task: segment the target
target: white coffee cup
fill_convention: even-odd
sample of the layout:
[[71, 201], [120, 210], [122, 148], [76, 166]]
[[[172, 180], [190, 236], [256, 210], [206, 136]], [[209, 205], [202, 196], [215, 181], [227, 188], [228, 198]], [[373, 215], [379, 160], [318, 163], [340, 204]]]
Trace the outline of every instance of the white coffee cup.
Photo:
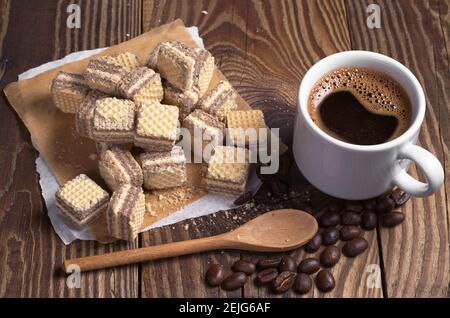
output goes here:
[[[437, 158], [428, 151], [415, 145], [424, 119], [426, 105], [424, 92], [416, 77], [404, 65], [389, 57], [376, 53], [364, 51], [347, 51], [334, 54], [321, 60], [311, 67], [302, 80], [299, 90], [293, 142], [293, 151], [296, 163], [303, 174], [315, 187], [332, 196], [345, 199], [356, 200], [372, 198], [381, 194], [396, 186], [414, 196], [427, 196], [437, 191], [444, 181], [444, 173], [443, 168]], [[375, 145], [356, 145], [341, 141], [327, 134], [316, 125], [309, 115], [307, 107], [309, 94], [315, 84], [324, 76], [332, 71], [343, 67], [362, 67], [380, 71], [392, 77], [404, 88], [410, 99], [412, 108], [412, 121], [409, 128], [399, 137], [386, 143]], [[411, 159], [423, 172], [427, 179], [426, 183], [420, 182], [408, 174], [407, 169]]]

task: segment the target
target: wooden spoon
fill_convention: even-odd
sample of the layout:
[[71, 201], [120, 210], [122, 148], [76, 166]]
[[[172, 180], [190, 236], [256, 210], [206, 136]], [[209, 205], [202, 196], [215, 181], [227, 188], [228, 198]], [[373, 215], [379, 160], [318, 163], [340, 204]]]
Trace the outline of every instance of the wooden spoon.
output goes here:
[[128, 250], [101, 255], [78, 258], [64, 261], [63, 268], [67, 274], [76, 270], [87, 271], [147, 261], [220, 249], [234, 249], [263, 252], [282, 252], [297, 248], [305, 244], [314, 236], [318, 229], [317, 223], [314, 217], [300, 210], [288, 209], [281, 209], [268, 212], [259, 216], [234, 230], [220, 235], [198, 239]]

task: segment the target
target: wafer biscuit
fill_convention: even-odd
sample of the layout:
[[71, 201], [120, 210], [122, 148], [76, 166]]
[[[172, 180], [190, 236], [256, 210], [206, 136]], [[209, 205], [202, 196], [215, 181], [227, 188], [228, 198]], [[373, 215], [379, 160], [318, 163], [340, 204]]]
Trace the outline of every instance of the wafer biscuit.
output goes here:
[[51, 89], [52, 98], [56, 107], [57, 107], [62, 111], [66, 113], [76, 113], [80, 105], [83, 101], [88, 93], [89, 89], [83, 75], [79, 74], [75, 74], [64, 72], [59, 72], [52, 82]]
[[209, 160], [206, 175], [204, 179], [204, 183], [208, 191], [223, 193], [223, 194], [231, 196], [237, 196], [244, 193], [250, 166], [248, 162], [249, 158], [249, 152], [247, 149], [227, 146], [217, 146]]
[[222, 80], [208, 93], [199, 100], [197, 107], [217, 117], [222, 121], [225, 121], [227, 115], [231, 110], [235, 110], [237, 106], [236, 100], [237, 94], [228, 81]]
[[145, 197], [142, 188], [134, 186], [130, 184], [124, 184], [117, 189], [113, 194], [106, 213], [107, 226], [108, 232], [111, 236], [124, 240], [130, 241], [135, 239], [141, 227], [144, 218], [145, 210]]
[[120, 53], [107, 56], [105, 58], [109, 59], [118, 64], [124, 67], [129, 71], [130, 71], [138, 67], [142, 66], [142, 65], [139, 60], [139, 59], [136, 55], [129, 52], [122, 52], [124, 53]]
[[84, 77], [87, 83], [92, 89], [96, 89], [107, 94], [115, 96], [117, 95], [117, 87], [120, 82], [124, 76], [128, 74], [128, 69], [124, 66], [119, 64], [116, 60], [110, 57], [101, 57], [94, 59], [90, 60], [84, 73]]
[[176, 105], [179, 109], [180, 115], [180, 119], [184, 119], [188, 115], [194, 110], [199, 98], [200, 94], [196, 86], [189, 90], [183, 91], [177, 88], [171, 84], [167, 81], [164, 81], [163, 85], [164, 91], [164, 103], [170, 105]]
[[99, 186], [92, 180], [84, 174], [80, 174], [80, 175], [65, 183], [56, 193], [56, 206], [61, 210], [62, 214], [74, 223], [74, 225], [82, 226], [91, 223], [105, 211], [108, 205], [109, 197], [108, 193]]
[[172, 150], [167, 152], [154, 152], [141, 154], [140, 158], [142, 166], [144, 178], [144, 188], [152, 190], [155, 189], [162, 189], [181, 186], [185, 183], [187, 178], [186, 171], [186, 159], [182, 148], [178, 146], [174, 146]]
[[230, 139], [234, 145], [247, 145], [258, 142], [259, 130], [261, 128], [267, 128], [264, 119], [264, 115], [262, 111], [258, 110], [239, 110], [235, 111], [230, 111], [227, 115], [227, 133]]
[[144, 67], [139, 67], [126, 74], [118, 85], [118, 91], [120, 95], [125, 97], [134, 101], [136, 105], [140, 105], [142, 101], [152, 102], [154, 101], [159, 102], [163, 99], [163, 87], [162, 87], [160, 75], [151, 69]]
[[141, 187], [143, 182], [143, 177], [142, 170], [140, 166], [129, 151], [128, 151], [116, 146], [110, 149], [105, 151], [100, 154], [99, 169], [100, 174], [105, 181], [109, 188], [113, 191], [117, 190], [122, 184], [130, 184], [137, 187]]
[[149, 151], [170, 151], [178, 138], [179, 132], [179, 124], [178, 117], [179, 111], [177, 107], [175, 106], [166, 105], [155, 102], [151, 103], [143, 102], [137, 110], [137, 118], [136, 129], [134, 139], [135, 145]]
[[148, 59], [148, 66], [158, 71], [164, 79], [168, 81], [174, 86], [184, 91], [189, 90], [196, 86], [201, 92], [206, 91], [212, 76], [214, 69], [214, 59], [208, 51], [200, 49], [194, 49], [190, 48], [183, 43], [176, 41], [168, 41], [166, 42], [161, 42], [150, 55]]
[[81, 104], [78, 109], [76, 113], [75, 119], [76, 129], [79, 134], [84, 137], [93, 138], [94, 114], [97, 100], [108, 96], [96, 90], [91, 90], [87, 95], [85, 99]]
[[223, 140], [225, 128], [225, 125], [215, 117], [199, 109], [197, 109], [184, 119], [181, 126], [188, 129], [191, 135], [191, 140], [192, 142], [191, 149], [196, 152], [196, 145], [201, 145], [201, 151], [207, 145], [209, 144], [213, 147], [223, 144]]
[[94, 140], [98, 142], [121, 143], [131, 142], [133, 140], [134, 130], [134, 124], [135, 106], [133, 102], [129, 100], [119, 99], [112, 97], [97, 99], [94, 113], [93, 136]]

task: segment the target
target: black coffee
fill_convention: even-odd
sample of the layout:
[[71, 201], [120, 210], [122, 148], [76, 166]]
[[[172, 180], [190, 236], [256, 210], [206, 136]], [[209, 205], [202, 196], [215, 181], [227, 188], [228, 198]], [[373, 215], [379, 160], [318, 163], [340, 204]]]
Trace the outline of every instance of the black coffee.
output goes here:
[[371, 145], [380, 144], [396, 138], [402, 134], [408, 129], [411, 119], [411, 108], [409, 99], [403, 88], [393, 79], [387, 75], [378, 71], [362, 68], [340, 68], [330, 73], [317, 82], [310, 94], [308, 104], [308, 110], [311, 117], [318, 127], [328, 134], [338, 139], [349, 143], [361, 145]]

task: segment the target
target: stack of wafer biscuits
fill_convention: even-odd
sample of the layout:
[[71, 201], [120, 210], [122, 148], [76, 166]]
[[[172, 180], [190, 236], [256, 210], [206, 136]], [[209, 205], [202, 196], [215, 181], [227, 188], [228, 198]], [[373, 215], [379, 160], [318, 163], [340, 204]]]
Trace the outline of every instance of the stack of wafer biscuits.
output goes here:
[[[237, 147], [223, 146], [226, 127], [242, 129], [266, 127], [261, 111], [237, 111], [237, 93], [226, 80], [222, 80], [214, 87], [209, 87], [215, 67], [212, 55], [204, 49], [190, 47], [178, 41], [160, 42], [143, 65], [134, 54], [127, 52], [94, 58], [88, 64], [83, 74], [59, 73], [52, 83], [51, 91], [55, 104], [61, 111], [75, 113], [76, 130], [80, 135], [91, 139], [96, 143], [99, 161], [99, 172], [110, 190], [111, 200], [108, 193], [85, 175], [81, 175], [63, 185], [56, 195], [58, 207], [71, 222], [78, 226], [89, 224], [103, 213], [106, 218], [108, 231], [112, 237], [133, 241], [140, 229], [145, 211], [145, 200], [143, 188], [147, 191], [156, 191], [185, 185], [187, 180], [187, 162], [183, 148], [175, 145], [180, 138], [180, 124], [190, 132], [193, 150], [199, 144], [202, 151], [208, 144], [212, 150], [212, 157], [203, 158], [207, 163], [207, 171], [202, 177], [207, 190], [233, 196], [241, 195], [245, 190], [249, 167], [249, 152], [246, 148], [254, 139], [247, 139]], [[235, 144], [239, 144], [240, 133], [228, 132], [228, 136]], [[136, 151], [133, 147], [141, 148]]]

